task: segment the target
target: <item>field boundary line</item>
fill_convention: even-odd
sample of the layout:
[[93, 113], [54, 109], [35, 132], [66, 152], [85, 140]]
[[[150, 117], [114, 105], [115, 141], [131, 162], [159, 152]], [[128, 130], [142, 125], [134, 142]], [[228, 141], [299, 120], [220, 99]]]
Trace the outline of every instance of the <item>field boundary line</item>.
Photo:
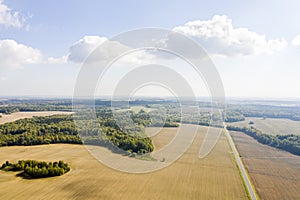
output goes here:
[[252, 200], [259, 200], [259, 198], [251, 181], [248, 173], [244, 166], [244, 165], [240, 157], [240, 155], [230, 134], [226, 127], [226, 125], [224, 122], [224, 127], [225, 135], [232, 151], [234, 156], [234, 159], [239, 171], [239, 173], [242, 179], [244, 187], [245, 187], [247, 194], [248, 198]]

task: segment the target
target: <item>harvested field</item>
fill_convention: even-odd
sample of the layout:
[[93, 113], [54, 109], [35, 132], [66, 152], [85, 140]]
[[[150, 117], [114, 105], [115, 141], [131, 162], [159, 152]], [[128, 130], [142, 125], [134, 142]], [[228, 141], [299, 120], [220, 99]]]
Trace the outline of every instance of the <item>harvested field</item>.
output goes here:
[[280, 200], [289, 199], [300, 199], [300, 157], [291, 154], [287, 152], [276, 149], [259, 143], [249, 136], [243, 133], [239, 132], [235, 132], [231, 131], [232, 136], [246, 168], [250, 176], [258, 194], [262, 199], [276, 199]]
[[[148, 127], [150, 128], [146, 128], [146, 132], [149, 138], [150, 137], [152, 139], [155, 150], [159, 150], [160, 149], [166, 145], [175, 137], [177, 132], [176, 133], [177, 128], [164, 128]], [[154, 135], [153, 137], [150, 136]]]
[[[291, 134], [300, 135], [300, 121], [295, 121], [288, 119], [267, 118], [266, 118], [267, 119], [250, 117], [251, 118], [247, 118], [243, 121], [230, 123], [227, 124], [230, 125], [242, 127], [248, 127], [252, 126], [257, 128], [265, 133], [274, 135], [281, 134], [279, 135], [287, 134]], [[254, 122], [254, 124], [250, 125], [249, 124], [250, 121]]]
[[[45, 179], [29, 180], [23, 179], [19, 177], [15, 177], [14, 173], [9, 173], [0, 171], [0, 199], [111, 199], [220, 199], [247, 199], [246, 193], [225, 136], [222, 135], [219, 141], [212, 152], [206, 157], [202, 159], [198, 158], [199, 149], [205, 135], [206, 127], [201, 127], [194, 142], [183, 156], [172, 165], [159, 171], [143, 174], [134, 174], [124, 173], [111, 169], [100, 163], [92, 157], [82, 145], [57, 144], [49, 145], [22, 147], [6, 147], [0, 148], [0, 162], [7, 160], [14, 162], [20, 159], [31, 159], [51, 161], [58, 160], [63, 160], [69, 163], [71, 167], [71, 171], [63, 176]], [[173, 138], [176, 133], [177, 128], [167, 128], [152, 138], [156, 148], [160, 148]]]
[[3, 123], [12, 122], [21, 119], [28, 118], [32, 118], [34, 116], [47, 116], [59, 114], [72, 114], [72, 112], [53, 111], [52, 111], [44, 111], [40, 112], [18, 112], [7, 115], [5, 114], [0, 114], [3, 116], [0, 119], [0, 124], [5, 124]]

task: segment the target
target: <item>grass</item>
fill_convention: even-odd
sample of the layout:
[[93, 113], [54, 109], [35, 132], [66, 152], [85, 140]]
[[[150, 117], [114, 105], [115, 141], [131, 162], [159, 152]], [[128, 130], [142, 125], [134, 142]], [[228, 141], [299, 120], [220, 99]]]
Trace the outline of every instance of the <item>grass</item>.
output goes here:
[[[201, 127], [197, 134], [195, 139], [191, 146], [180, 159], [170, 166], [161, 170], [155, 172], [143, 174], [134, 174], [124, 173], [111, 169], [100, 163], [92, 157], [82, 145], [58, 144], [37, 146], [17, 147], [4, 147], [0, 149], [0, 163], [9, 160], [13, 162], [22, 159], [29, 159], [50, 161], [59, 160], [63, 160], [69, 163], [72, 167], [70, 172], [64, 176], [46, 179], [34, 180], [26, 180], [6, 174], [5, 172], [0, 172], [0, 199], [95, 199], [247, 199], [247, 195], [245, 191], [227, 141], [225, 136], [221, 136], [213, 151], [206, 157], [200, 160], [198, 157], [199, 150], [205, 135], [207, 127]], [[163, 130], [158, 134], [152, 137], [153, 143], [157, 149], [161, 148], [172, 140], [177, 131], [177, 128], [168, 128]]]
[[[235, 165], [238, 170], [240, 176], [242, 180], [243, 186], [247, 196], [248, 200], [251, 200], [251, 196], [247, 186], [245, 180], [242, 175], [242, 173], [238, 165], [238, 163], [236, 157], [235, 157], [233, 152], [231, 151], [232, 156], [234, 160]], [[230, 146], [228, 139], [227, 141], [229, 146]], [[241, 157], [240, 155], [239, 153], [239, 157]]]
[[[251, 198], [249, 190], [248, 191], [247, 186], [245, 180], [242, 175], [241, 170], [239, 170], [239, 174], [242, 180], [244, 188], [246, 192], [248, 200], [251, 200]], [[238, 167], [238, 165], [235, 156], [234, 158], [236, 165], [237, 169]]]

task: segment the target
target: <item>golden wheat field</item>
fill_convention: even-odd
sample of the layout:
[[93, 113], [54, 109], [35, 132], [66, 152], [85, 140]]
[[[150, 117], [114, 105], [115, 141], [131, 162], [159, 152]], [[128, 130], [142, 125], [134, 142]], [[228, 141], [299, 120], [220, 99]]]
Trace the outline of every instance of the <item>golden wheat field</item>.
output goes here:
[[[82, 145], [60, 144], [20, 147], [4, 147], [0, 148], [0, 162], [8, 161], [16, 161], [20, 159], [31, 159], [51, 161], [59, 160], [63, 160], [69, 163], [71, 167], [71, 171], [63, 176], [44, 179], [34, 179], [30, 180], [15, 176], [14, 172], [6, 172], [0, 171], [0, 199], [173, 199], [247, 199], [247, 196], [228, 144], [226, 138], [222, 136], [212, 152], [206, 157], [200, 160], [198, 157], [199, 148], [203, 140], [206, 127], [201, 127], [196, 136], [195, 140], [182, 157], [173, 164], [161, 170], [155, 172], [143, 174], [132, 174], [120, 172], [107, 167], [92, 157]], [[177, 128], [165, 128], [152, 138], [155, 148], [160, 148], [171, 140], [176, 133]]]

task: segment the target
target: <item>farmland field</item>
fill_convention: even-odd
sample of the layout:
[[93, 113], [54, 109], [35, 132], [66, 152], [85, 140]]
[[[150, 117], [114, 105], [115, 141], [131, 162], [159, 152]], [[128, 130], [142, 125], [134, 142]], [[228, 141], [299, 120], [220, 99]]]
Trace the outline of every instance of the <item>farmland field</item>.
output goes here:
[[[281, 135], [286, 134], [291, 134], [300, 135], [300, 121], [295, 121], [288, 119], [267, 118], [265, 118], [267, 119], [250, 117], [245, 119], [245, 121], [236, 122], [230, 123], [227, 124], [230, 125], [241, 127], [248, 127], [253, 126], [265, 133], [274, 135], [279, 134]], [[249, 123], [251, 121], [255, 123], [251, 125]]]
[[34, 116], [47, 116], [59, 114], [72, 114], [72, 112], [53, 111], [43, 111], [41, 112], [18, 112], [6, 115], [7, 114], [1, 114], [2, 117], [0, 119], [0, 124], [2, 124], [15, 121], [21, 119], [28, 118], [32, 118]]
[[291, 154], [287, 152], [276, 149], [259, 143], [249, 136], [243, 133], [231, 131], [232, 136], [246, 168], [250, 176], [258, 194], [262, 199], [276, 199], [280, 200], [285, 199], [300, 199], [300, 157]]
[[[111, 199], [247, 199], [245, 190], [225, 136], [222, 135], [214, 149], [208, 156], [202, 159], [198, 158], [199, 149], [205, 135], [206, 127], [200, 127], [194, 142], [181, 158], [170, 166], [161, 170], [155, 172], [143, 174], [134, 174], [124, 173], [111, 169], [100, 163], [89, 154], [83, 145], [60, 144], [33, 146], [4, 147], [0, 148], [0, 162], [7, 160], [14, 162], [20, 159], [30, 159], [51, 161], [58, 160], [63, 160], [70, 164], [71, 170], [68, 174], [58, 177], [45, 179], [29, 180], [23, 179], [19, 177], [15, 177], [14, 173], [9, 173], [0, 171], [0, 199]], [[153, 141], [155, 148], [159, 149], [171, 140], [176, 133], [177, 128], [164, 128], [161, 132], [153, 137]]]

